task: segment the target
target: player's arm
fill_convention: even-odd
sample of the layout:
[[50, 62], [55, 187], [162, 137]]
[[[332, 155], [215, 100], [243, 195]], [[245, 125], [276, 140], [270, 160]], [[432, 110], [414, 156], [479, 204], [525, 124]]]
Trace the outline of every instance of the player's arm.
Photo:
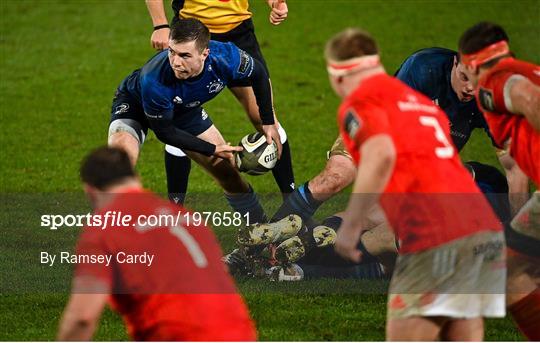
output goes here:
[[504, 169], [507, 180], [508, 186], [509, 200], [512, 214], [515, 215], [523, 206], [527, 201], [529, 197], [528, 193], [529, 189], [529, 179], [523, 172], [515, 161], [507, 151], [501, 150], [497, 154], [501, 164]]
[[271, 10], [269, 17], [270, 22], [274, 25], [278, 25], [286, 19], [288, 14], [288, 7], [285, 0], [267, 0], [267, 2]]
[[151, 79], [143, 79], [141, 82], [141, 94], [144, 111], [150, 127], [158, 139], [164, 143], [181, 149], [196, 152], [208, 156], [212, 155], [233, 161], [232, 151], [242, 151], [242, 148], [223, 144], [217, 146], [193, 135], [186, 131], [176, 128], [173, 122], [174, 114], [174, 106], [168, 98], [171, 98], [170, 89], [162, 86]]
[[[164, 25], [168, 25], [168, 20], [165, 11], [163, 0], [145, 0], [147, 8], [152, 20], [153, 26], [156, 27]], [[158, 50], [168, 49], [168, 42], [170, 30], [168, 27], [164, 27], [153, 31], [151, 38], [151, 43], [152, 47]]]
[[529, 123], [534, 127], [536, 131], [540, 132], [540, 87], [536, 85], [526, 78], [519, 75], [514, 75], [507, 80], [504, 88], [505, 100], [505, 104], [508, 109], [513, 112], [525, 116]]
[[253, 69], [251, 73], [248, 77], [256, 99], [256, 102], [259, 108], [259, 114], [261, 118], [263, 131], [269, 144], [273, 141], [275, 142], [278, 148], [278, 156], [281, 156], [282, 147], [279, 134], [275, 123], [273, 106], [272, 101], [272, 91], [269, 77], [262, 63], [250, 57], [253, 62]]
[[236, 151], [241, 151], [243, 148], [236, 146], [232, 146], [228, 144], [215, 145], [190, 134], [183, 130], [176, 128], [173, 124], [172, 120], [168, 119], [149, 119], [149, 123], [157, 138], [164, 143], [178, 148], [183, 150], [187, 150], [200, 153], [206, 156], [215, 156], [233, 161], [232, 153]]
[[[84, 280], [78, 279], [74, 279], [74, 287], [68, 303], [64, 311], [59, 327], [57, 338], [60, 341], [87, 341], [91, 340], [97, 326], [99, 319], [107, 301], [108, 292], [98, 292], [109, 288], [106, 284], [94, 278], [85, 277]], [[83, 288], [87, 291], [83, 293]]]
[[343, 257], [359, 263], [361, 257], [361, 253], [356, 247], [362, 233], [362, 224], [366, 215], [376, 203], [379, 196], [384, 190], [392, 174], [396, 159], [396, 150], [391, 137], [386, 134], [377, 134], [368, 138], [360, 147], [360, 153], [362, 157], [351, 196], [346, 210], [344, 216], [342, 225], [339, 230], [336, 242], [336, 251]]

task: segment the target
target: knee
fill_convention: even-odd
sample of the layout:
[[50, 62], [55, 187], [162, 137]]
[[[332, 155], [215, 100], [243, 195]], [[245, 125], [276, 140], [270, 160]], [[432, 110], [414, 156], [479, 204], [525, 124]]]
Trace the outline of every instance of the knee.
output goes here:
[[144, 141], [145, 137], [145, 133], [140, 124], [132, 120], [124, 119], [118, 119], [111, 122], [109, 128], [108, 145], [112, 147], [117, 147], [123, 149], [127, 152], [132, 164], [135, 165], [138, 155], [140, 146]]

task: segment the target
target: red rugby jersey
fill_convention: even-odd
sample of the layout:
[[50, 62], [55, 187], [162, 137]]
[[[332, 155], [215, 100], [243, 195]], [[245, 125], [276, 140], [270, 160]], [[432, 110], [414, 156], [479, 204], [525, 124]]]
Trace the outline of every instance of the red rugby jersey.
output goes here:
[[525, 174], [534, 181], [536, 185], [540, 188], [540, 133], [534, 129], [524, 116], [515, 114], [506, 108], [504, 93], [506, 84], [510, 77], [514, 76], [527, 78], [536, 85], [540, 86], [540, 66], [511, 58], [505, 58], [500, 61], [480, 79], [476, 98], [479, 106], [482, 110], [495, 141], [501, 146], [510, 140], [510, 154], [516, 161]]
[[434, 247], [454, 239], [485, 230], [502, 230], [501, 226], [491, 208], [467, 171], [463, 166], [449, 136], [449, 124], [446, 115], [426, 97], [398, 80], [385, 74], [379, 74], [364, 80], [359, 87], [346, 98], [339, 109], [338, 121], [343, 139], [348, 150], [357, 164], [363, 162], [359, 150], [364, 141], [377, 134], [388, 134], [392, 139], [397, 152], [397, 158], [393, 172], [380, 201], [388, 219], [400, 241], [402, 253], [416, 252]]
[[[111, 225], [111, 217], [106, 228], [86, 227], [78, 243], [77, 254], [96, 255], [112, 255], [109, 267], [102, 263], [78, 264], [75, 271], [76, 277], [90, 276], [101, 279], [111, 287], [111, 306], [121, 314], [133, 339], [157, 341], [164, 340], [181, 341], [256, 340], [256, 332], [243, 300], [237, 293], [234, 283], [221, 260], [222, 253], [212, 231], [207, 227], [172, 223], [154, 227], [140, 226], [137, 217], [147, 220], [152, 216], [171, 214], [174, 218], [180, 210], [182, 219], [185, 210], [146, 191], [133, 190], [116, 194], [112, 202], [95, 213], [103, 219], [106, 213], [124, 217], [131, 216], [131, 220], [122, 224], [118, 221]], [[152, 263], [125, 263], [128, 256], [144, 256], [154, 255]]]

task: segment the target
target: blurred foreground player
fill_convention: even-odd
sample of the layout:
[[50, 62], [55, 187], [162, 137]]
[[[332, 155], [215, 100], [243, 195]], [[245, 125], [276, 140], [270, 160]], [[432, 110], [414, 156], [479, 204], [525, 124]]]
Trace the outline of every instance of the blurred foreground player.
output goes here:
[[[210, 31], [212, 40], [223, 42], [231, 42], [262, 64], [268, 76], [271, 76], [256, 36], [248, 0], [223, 1], [193, 0], [173, 0], [171, 3], [174, 15], [172, 23], [188, 18], [199, 19]], [[178, 203], [183, 203], [187, 187], [191, 164], [190, 160], [183, 151], [170, 145], [165, 146], [165, 163], [169, 198]], [[282, 194], [286, 195], [294, 190], [294, 178], [289, 143], [284, 129], [278, 122], [278, 130], [282, 147], [281, 155], [276, 166], [272, 169], [272, 173]], [[158, 50], [169, 48], [169, 35], [170, 31], [164, 5], [162, 0], [146, 0], [146, 4], [154, 26], [154, 30], [151, 36], [151, 45]], [[254, 127], [262, 133], [262, 123], [255, 95], [245, 80], [236, 80], [227, 86], [242, 105]], [[270, 9], [269, 20], [274, 25], [278, 25], [287, 18], [288, 7], [284, 0], [267, 0]]]
[[497, 152], [500, 161], [505, 170], [506, 178], [496, 167], [477, 162], [469, 162], [465, 163], [479, 187], [484, 193], [503, 222], [507, 222], [511, 219], [510, 206], [515, 214], [523, 205], [528, 198], [522, 196], [528, 192], [528, 179], [515, 163], [506, 163], [507, 155], [494, 141], [486, 122], [474, 99], [474, 87], [464, 70], [465, 66], [460, 62], [458, 52], [447, 49], [434, 47], [420, 50], [411, 55], [402, 64], [394, 75], [409, 86], [425, 95], [444, 110], [450, 122], [450, 132], [452, 140], [458, 152], [466, 145], [474, 129], [481, 129], [486, 132]]
[[[78, 263], [72, 285], [72, 293], [63, 315], [58, 334], [58, 340], [91, 340], [102, 311], [107, 302], [122, 315], [130, 336], [135, 340], [166, 341], [232, 341], [256, 339], [256, 332], [245, 305], [220, 259], [221, 251], [211, 230], [205, 227], [174, 225], [157, 227], [141, 224], [137, 218], [170, 214], [185, 213], [183, 209], [166, 201], [143, 189], [124, 151], [114, 148], [100, 148], [88, 156], [82, 165], [81, 174], [85, 191], [91, 201], [97, 216], [115, 212], [132, 218], [124, 226], [98, 227], [87, 226], [78, 243], [77, 256], [112, 256], [110, 265], [103, 263]], [[143, 254], [154, 257], [150, 263], [124, 263], [124, 256], [139, 256]]]
[[[492, 23], [482, 22], [468, 29], [461, 37], [459, 47], [462, 62], [467, 68], [467, 72], [476, 87], [478, 103], [483, 112], [494, 138], [498, 144], [509, 150], [511, 156], [527, 176], [531, 178], [536, 187], [540, 187], [540, 66], [515, 59], [510, 51], [507, 34], [501, 26]], [[540, 341], [540, 194], [537, 190], [511, 223], [511, 228], [507, 228], [506, 232], [509, 249], [508, 266], [508, 286], [507, 293], [508, 309], [522, 332], [531, 340]]]
[[341, 226], [337, 234], [336, 251], [344, 257], [358, 262], [362, 257], [357, 245], [362, 233], [362, 223], [369, 209], [379, 201], [400, 243], [399, 254], [390, 286], [388, 303], [387, 340], [483, 340], [483, 317], [502, 317], [505, 313], [504, 298], [505, 274], [504, 239], [501, 226], [493, 211], [462, 164], [450, 140], [447, 116], [430, 99], [408, 87], [400, 81], [387, 75], [380, 61], [375, 41], [365, 32], [355, 29], [348, 29], [333, 37], [326, 45], [327, 67], [332, 88], [344, 100], [339, 110], [338, 120], [344, 143], [359, 168], [352, 194]]

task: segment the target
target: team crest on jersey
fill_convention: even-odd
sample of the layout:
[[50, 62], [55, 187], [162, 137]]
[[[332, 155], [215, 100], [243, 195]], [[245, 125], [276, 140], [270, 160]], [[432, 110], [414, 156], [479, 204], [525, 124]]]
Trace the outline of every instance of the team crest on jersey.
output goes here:
[[346, 114], [344, 119], [345, 129], [349, 136], [349, 137], [354, 138], [358, 132], [361, 126], [361, 123], [355, 111], [352, 108], [347, 110]]
[[221, 91], [224, 87], [223, 81], [222, 83], [220, 79], [216, 80], [214, 80], [207, 85], [206, 88], [208, 89], [209, 93], [217, 93]]
[[250, 57], [245, 51], [241, 50], [240, 51], [240, 63], [238, 68], [238, 72], [243, 74], [246, 73], [247, 70], [249, 65]]
[[495, 109], [495, 106], [494, 99], [492, 91], [489, 90], [484, 88], [480, 88], [479, 93], [479, 99], [482, 106], [485, 110], [492, 111], [492, 113]]
[[127, 112], [129, 108], [129, 104], [127, 103], [123, 103], [121, 104], [115, 108], [115, 110], [114, 114], [116, 115]]

